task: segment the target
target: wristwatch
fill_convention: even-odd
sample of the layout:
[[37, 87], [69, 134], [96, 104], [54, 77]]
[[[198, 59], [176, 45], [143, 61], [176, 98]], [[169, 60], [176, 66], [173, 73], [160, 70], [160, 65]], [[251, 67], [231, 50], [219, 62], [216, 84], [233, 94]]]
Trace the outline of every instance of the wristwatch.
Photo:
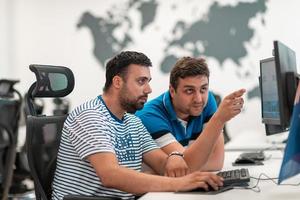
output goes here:
[[171, 152], [168, 156], [168, 158], [174, 155], [179, 156], [181, 156], [183, 159], [184, 155], [184, 154], [180, 152], [176, 151]]

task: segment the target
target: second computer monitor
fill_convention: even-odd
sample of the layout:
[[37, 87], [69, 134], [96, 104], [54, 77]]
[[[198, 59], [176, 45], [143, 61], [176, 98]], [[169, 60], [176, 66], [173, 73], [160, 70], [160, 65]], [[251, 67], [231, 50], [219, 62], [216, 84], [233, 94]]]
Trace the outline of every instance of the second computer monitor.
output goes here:
[[276, 72], [275, 61], [274, 56], [270, 58], [261, 60], [260, 62], [261, 84], [261, 88], [262, 110], [262, 117], [263, 123], [270, 124], [279, 125], [280, 123], [280, 114], [279, 99], [277, 81], [278, 83]]
[[266, 129], [266, 134], [269, 135], [283, 132], [288, 130], [290, 123], [290, 119], [292, 112], [293, 104], [293, 100], [295, 96], [296, 86], [297, 85], [296, 80], [297, 75], [296, 60], [295, 52], [288, 47], [282, 43], [278, 41], [274, 41], [274, 57], [266, 59], [260, 61], [260, 81], [262, 109], [262, 120], [265, 125]]

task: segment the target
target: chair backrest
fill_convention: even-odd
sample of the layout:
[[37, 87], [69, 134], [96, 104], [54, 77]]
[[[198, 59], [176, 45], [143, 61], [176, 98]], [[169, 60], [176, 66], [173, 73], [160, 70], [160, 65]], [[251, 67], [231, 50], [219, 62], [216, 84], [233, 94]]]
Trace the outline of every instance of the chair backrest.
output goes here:
[[15, 80], [1, 79], [0, 82], [0, 178], [1, 190], [0, 194], [2, 199], [7, 199], [10, 186], [11, 186], [13, 174], [13, 167], [15, 162], [16, 152], [16, 146], [18, 134], [18, 124], [20, 115], [20, 111], [22, 100], [21, 94], [16, 90], [14, 89], [14, 85], [20, 81]]
[[56, 164], [56, 160], [62, 128], [67, 115], [58, 115], [52, 116], [38, 115], [36, 108], [34, 105], [34, 98], [39, 97], [37, 98], [51, 97], [55, 98], [59, 97], [63, 97], [71, 93], [74, 87], [74, 77], [72, 71], [65, 67], [60, 66], [38, 65], [30, 65], [30, 70], [34, 72], [36, 76], [36, 82], [32, 84], [27, 94], [26, 105], [28, 112], [30, 113], [27, 117], [26, 126], [27, 124], [26, 137], [27, 154], [28, 158], [29, 166], [34, 182], [36, 198], [37, 200], [41, 199], [46, 200], [51, 199], [51, 194], [52, 192], [51, 185], [54, 175]]
[[16, 142], [19, 118], [20, 116], [20, 110], [22, 101], [22, 97], [20, 93], [15, 89], [14, 90], [14, 85], [20, 81], [15, 80], [1, 79], [0, 82], [0, 124], [13, 132], [15, 142]]
[[51, 198], [52, 188], [51, 190], [51, 185], [54, 175], [56, 164], [56, 158], [58, 150], [60, 138], [60, 133], [62, 129], [66, 116], [28, 116], [27, 121], [27, 136], [26, 140], [27, 144], [27, 153], [29, 164], [30, 172], [34, 180], [36, 198], [46, 200]]

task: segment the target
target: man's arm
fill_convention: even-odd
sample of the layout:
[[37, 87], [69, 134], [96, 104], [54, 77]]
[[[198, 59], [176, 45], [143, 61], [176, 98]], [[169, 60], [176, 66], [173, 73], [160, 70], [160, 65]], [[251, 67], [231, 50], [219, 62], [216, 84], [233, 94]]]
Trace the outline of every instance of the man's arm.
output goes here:
[[188, 174], [189, 170], [189, 169], [185, 161], [182, 156], [173, 155], [168, 157], [167, 154], [160, 149], [156, 149], [143, 154], [143, 161], [149, 166], [158, 174], [163, 175], [163, 174], [170, 177], [179, 177]]
[[[193, 159], [197, 162], [197, 166], [191, 166], [191, 162], [190, 164], [186, 159], [187, 154], [185, 150], [191, 147], [184, 148], [180, 143], [176, 141], [169, 144], [161, 148], [164, 152], [168, 154], [174, 151], [176, 151], [183, 152], [186, 161], [191, 171], [199, 170], [206, 171], [216, 171], [222, 169], [224, 160], [224, 138], [222, 134], [221, 133], [218, 139], [214, 145], [214, 147], [211, 152], [207, 152], [210, 147], [208, 145], [210, 144], [202, 143], [200, 147], [199, 142], [195, 144], [195, 142], [189, 146], [196, 145], [194, 146], [199, 145], [196, 147], [198, 150], [198, 154], [196, 155], [192, 155]], [[206, 157], [205, 154], [209, 154]]]
[[199, 172], [195, 172], [184, 177], [174, 178], [147, 174], [138, 172], [134, 170], [123, 167], [119, 165], [115, 155], [112, 153], [96, 153], [91, 155], [87, 159], [92, 165], [104, 186], [124, 191], [129, 193], [138, 194], [143, 194], [147, 192], [156, 192], [163, 191], [167, 192], [174, 191], [186, 191], [194, 189], [199, 187], [207, 189], [209, 185], [217, 190], [218, 186], [222, 186], [222, 180], [223, 179], [212, 173]]
[[[211, 170], [216, 170], [214, 169], [210, 169], [210, 167], [218, 169], [221, 169], [223, 165], [224, 155], [224, 140], [222, 134], [221, 135], [225, 122], [226, 122], [241, 112], [241, 109], [243, 105], [243, 99], [240, 97], [244, 94], [245, 90], [241, 89], [225, 97], [221, 103], [217, 111], [207, 123], [204, 129], [197, 139], [190, 146], [185, 149], [180, 143], [174, 142], [162, 148], [166, 153], [176, 150], [184, 153], [184, 158], [188, 165], [191, 171], [202, 169]], [[215, 158], [219, 159], [217, 164], [212, 162], [216, 162]]]
[[222, 133], [221, 133], [216, 143], [215, 142], [215, 146], [209, 157], [207, 162], [205, 164], [201, 169], [201, 170], [206, 171], [217, 171], [222, 169], [223, 168], [224, 160], [224, 137]]
[[204, 162], [199, 162], [195, 159], [196, 155], [203, 155], [199, 158], [207, 161], [211, 153], [214, 149], [216, 143], [223, 130], [225, 123], [240, 113], [243, 106], [244, 101], [242, 97], [246, 90], [242, 89], [230, 94], [223, 99], [214, 115], [212, 117], [206, 124], [206, 125], [200, 136], [196, 139], [194, 143], [184, 151], [185, 159], [189, 166], [192, 171], [197, 170], [202, 168], [201, 164]]

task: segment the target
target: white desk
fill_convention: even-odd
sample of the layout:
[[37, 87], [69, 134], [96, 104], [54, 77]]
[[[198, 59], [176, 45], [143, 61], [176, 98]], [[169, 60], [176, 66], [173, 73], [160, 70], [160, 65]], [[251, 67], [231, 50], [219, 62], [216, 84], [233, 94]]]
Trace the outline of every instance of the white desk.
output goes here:
[[260, 150], [267, 149], [284, 149], [284, 145], [282, 143], [288, 136], [288, 132], [286, 132], [269, 136], [268, 136], [263, 132], [258, 132], [249, 130], [242, 133], [241, 133], [228, 142], [225, 146], [225, 150], [230, 151]]
[[[140, 200], [164, 200], [168, 199], [173, 200], [192, 200], [196, 199], [207, 200], [267, 200], [296, 200], [300, 200], [300, 186], [290, 186], [278, 185], [274, 184], [271, 180], [261, 180], [258, 185], [261, 191], [258, 193], [253, 191], [249, 189], [234, 189], [221, 193], [214, 195], [208, 195], [197, 193], [183, 193], [161, 192], [154, 192], [148, 193], [141, 197]], [[283, 155], [283, 152], [279, 150], [270, 150], [265, 152], [266, 157], [272, 157], [264, 162], [264, 165], [260, 166], [246, 166], [249, 170], [250, 176], [258, 178], [261, 173], [265, 173], [267, 175], [271, 178], [278, 177], [282, 159]], [[224, 170], [228, 170], [242, 167], [233, 167], [232, 162], [237, 158], [241, 151], [225, 151], [225, 157]], [[297, 176], [283, 183], [290, 183], [295, 184], [300, 182], [300, 176]], [[250, 187], [256, 184], [258, 180], [252, 179], [250, 181]], [[262, 178], [267, 178], [263, 176]]]

